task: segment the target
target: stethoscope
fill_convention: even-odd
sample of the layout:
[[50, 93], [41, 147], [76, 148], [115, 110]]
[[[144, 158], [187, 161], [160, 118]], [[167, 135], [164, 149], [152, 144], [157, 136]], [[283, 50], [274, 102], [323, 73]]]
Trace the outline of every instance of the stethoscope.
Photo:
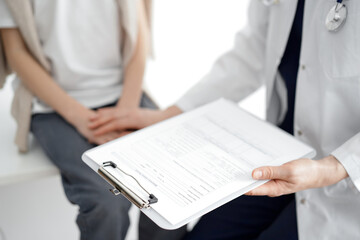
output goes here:
[[[343, 4], [343, 0], [336, 0], [336, 4], [332, 7], [326, 17], [325, 21], [325, 25], [328, 30], [332, 32], [335, 32], [339, 30], [345, 24], [347, 16], [347, 9], [345, 4]], [[269, 6], [279, 4], [281, 0], [260, 0], [264, 5]]]

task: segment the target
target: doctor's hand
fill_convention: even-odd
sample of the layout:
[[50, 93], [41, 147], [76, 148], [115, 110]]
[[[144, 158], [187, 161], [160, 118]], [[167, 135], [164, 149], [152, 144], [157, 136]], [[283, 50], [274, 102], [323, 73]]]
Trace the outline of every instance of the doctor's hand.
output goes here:
[[332, 155], [319, 160], [313, 160], [304, 158], [289, 162], [277, 167], [265, 166], [267, 167], [261, 167], [253, 170], [252, 175], [253, 179], [260, 180], [270, 180], [270, 181], [247, 193], [246, 195], [267, 195], [273, 197], [292, 193], [311, 188], [318, 188], [334, 184], [349, 176], [339, 161]]
[[94, 131], [95, 136], [100, 136], [114, 131], [123, 132], [123, 136], [134, 130], [140, 129], [161, 121], [176, 115], [180, 114], [182, 111], [178, 108], [176, 106], [172, 106], [165, 110], [155, 110], [143, 108], [134, 108], [128, 109], [124, 108], [120, 108], [114, 111], [108, 108], [99, 109], [96, 113], [96, 115], [91, 117], [90, 120], [89, 128]]

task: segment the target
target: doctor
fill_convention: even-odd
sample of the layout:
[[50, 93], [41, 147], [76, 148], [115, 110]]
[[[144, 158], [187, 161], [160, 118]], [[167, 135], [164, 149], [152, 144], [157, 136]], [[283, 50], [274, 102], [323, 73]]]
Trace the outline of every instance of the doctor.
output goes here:
[[[233, 49], [219, 58], [208, 75], [187, 93], [173, 106], [163, 111], [142, 110], [122, 112], [115, 117], [100, 111], [91, 126], [97, 129], [98, 134], [117, 129], [123, 130], [144, 127], [223, 97], [239, 102], [265, 83], [267, 91], [267, 120], [277, 125], [317, 150], [316, 160], [304, 159], [295, 160], [280, 167], [263, 167], [253, 171], [253, 178], [273, 180], [247, 194], [277, 196], [296, 192], [297, 225], [299, 239], [360, 239], [360, 41], [360, 0], [319, 0], [315, 1], [293, 0], [262, 1], [252, 0], [249, 9], [249, 24], [245, 29], [237, 34]], [[225, 211], [220, 208], [202, 218], [190, 238], [213, 239], [220, 236], [226, 240], [222, 227], [209, 228], [214, 222], [221, 226], [223, 220], [230, 224], [243, 216], [235, 214], [223, 217]], [[278, 234], [288, 229], [284, 228], [276, 230]], [[229, 238], [239, 239], [231, 234]], [[259, 197], [246, 196], [255, 199]]]

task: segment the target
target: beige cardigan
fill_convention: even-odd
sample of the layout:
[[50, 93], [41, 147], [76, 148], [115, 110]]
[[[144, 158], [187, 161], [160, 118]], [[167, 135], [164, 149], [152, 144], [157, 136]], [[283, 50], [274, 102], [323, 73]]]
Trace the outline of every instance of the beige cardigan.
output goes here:
[[[43, 52], [37, 32], [34, 17], [32, 10], [31, 4], [29, 0], [6, 0], [13, 17], [18, 26], [20, 31], [29, 50], [33, 56], [45, 70], [50, 71], [50, 66]], [[33, 95], [24, 84], [20, 84], [18, 88], [15, 91], [11, 112], [17, 123], [17, 129], [15, 138], [15, 142], [22, 153], [28, 151], [28, 138], [31, 116], [31, 106]], [[122, 42], [122, 54], [125, 68], [131, 57], [135, 47], [137, 34], [136, 7], [136, 1], [132, 0], [117, 0], [119, 5], [121, 26], [124, 38]], [[3, 87], [5, 81], [7, 76], [11, 71], [5, 57], [3, 44], [0, 36], [0, 87]], [[145, 8], [147, 12], [147, 17], [150, 18], [151, 0], [145, 0]]]

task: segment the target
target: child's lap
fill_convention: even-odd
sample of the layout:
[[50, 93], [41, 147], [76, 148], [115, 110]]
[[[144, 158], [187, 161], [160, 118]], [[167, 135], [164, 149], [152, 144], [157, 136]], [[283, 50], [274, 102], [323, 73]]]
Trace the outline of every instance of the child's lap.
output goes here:
[[[57, 166], [61, 173], [64, 183], [68, 187], [84, 188], [88, 185], [96, 185], [108, 192], [108, 185], [104, 180], [82, 161], [81, 157], [84, 152], [96, 146], [88, 142], [76, 129], [57, 113], [51, 113], [33, 114], [31, 122], [31, 131], [42, 148], [52, 162]], [[140, 106], [153, 109], [157, 106], [144, 94], [142, 95]], [[112, 106], [115, 104], [110, 104], [107, 106]]]

